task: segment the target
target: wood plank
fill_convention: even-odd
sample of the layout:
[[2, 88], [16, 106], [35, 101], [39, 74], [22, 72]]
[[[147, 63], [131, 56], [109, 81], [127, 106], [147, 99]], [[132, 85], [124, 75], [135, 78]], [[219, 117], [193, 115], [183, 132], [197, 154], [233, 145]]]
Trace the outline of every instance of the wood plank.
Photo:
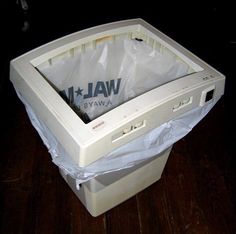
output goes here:
[[[11, 114], [9, 117], [6, 127], [7, 131], [4, 132], [4, 136], [1, 147], [1, 171], [0, 175], [1, 189], [1, 218], [0, 233], [29, 233], [32, 221], [32, 215], [30, 207], [32, 194], [34, 188], [34, 172], [37, 167], [37, 161], [31, 156], [35, 155], [36, 137], [35, 131], [32, 127], [23, 108], [23, 105], [17, 102], [14, 109], [7, 109]], [[18, 113], [15, 115], [12, 113]]]
[[14, 110], [8, 109], [9, 118], [5, 120], [5, 130], [1, 136], [0, 191], [0, 233], [140, 233], [230, 233], [234, 233], [236, 229], [236, 217], [235, 196], [236, 186], [235, 159], [234, 154], [228, 146], [227, 136], [223, 124], [224, 118], [224, 107], [221, 101], [209, 114], [191, 133], [175, 145], [168, 161], [161, 180], [151, 186], [132, 198], [109, 211], [105, 214], [95, 218], [90, 215], [64, 181], [59, 174], [57, 167], [51, 161], [50, 156], [38, 135], [31, 125], [22, 105], [17, 101], [14, 105]]
[[140, 233], [139, 217], [138, 214], [137, 205], [135, 197], [132, 197], [123, 203], [112, 209], [106, 213], [106, 229], [107, 233], [117, 234], [124, 233], [128, 233], [132, 234], [135, 233]]
[[224, 179], [224, 174], [220, 168], [223, 158], [228, 158], [222, 139], [223, 128], [215, 128], [217, 122], [222, 121], [220, 113], [217, 115], [222, 107], [220, 103], [213, 112], [195, 129], [186, 137], [175, 144], [163, 174], [161, 180], [141, 193], [137, 195], [141, 227], [143, 233], [212, 233], [232, 233], [236, 230], [234, 205]]
[[61, 177], [56, 166], [52, 163], [51, 158], [40, 138], [32, 127], [26, 114], [23, 105], [19, 104], [17, 118], [11, 131], [7, 132], [5, 138], [5, 143], [1, 149], [4, 156], [1, 161], [2, 170], [1, 177], [1, 226], [0, 233], [104, 233], [105, 228], [103, 215], [97, 218], [93, 218], [82, 205]]
[[64, 181], [59, 173], [58, 168], [51, 162], [50, 155], [46, 151], [46, 149], [41, 147], [42, 143], [40, 143], [39, 150], [39, 155], [42, 151], [42, 160], [39, 162], [41, 169], [38, 175], [40, 179], [38, 183], [38, 198], [35, 202], [36, 208], [36, 219], [34, 231], [37, 233], [104, 233], [104, 229], [105, 229], [103, 217], [93, 218], [87, 211], [83, 206], [79, 200]]
[[[207, 227], [201, 208], [199, 207], [195, 197], [193, 188], [194, 184], [194, 176], [186, 175], [184, 170], [189, 171], [188, 163], [183, 156], [181, 161], [181, 155], [176, 155], [176, 153], [172, 152], [168, 161], [164, 172], [160, 181], [159, 181], [142, 193], [137, 195], [137, 200], [139, 204], [139, 208], [141, 219], [141, 227], [143, 227], [143, 233], [184, 233], [190, 229], [193, 233], [205, 233]], [[150, 217], [155, 217], [153, 222]], [[177, 156], [179, 160], [175, 160]], [[175, 152], [175, 146], [173, 150]]]
[[[229, 136], [224, 134], [226, 134], [223, 123], [225, 119], [224, 113], [224, 104], [222, 99], [216, 106], [200, 124], [196, 130], [189, 134], [189, 140], [191, 143], [191, 150], [190, 148], [192, 164], [195, 165], [196, 182], [198, 187], [198, 196], [199, 202], [204, 209], [205, 217], [212, 233], [234, 233], [236, 229], [235, 204], [235, 197], [233, 198], [231, 194], [229, 185], [226, 180], [229, 175], [231, 176], [231, 185], [235, 188], [235, 183], [232, 183], [236, 179], [235, 168], [230, 163], [233, 159], [233, 154], [231, 154], [226, 140]], [[205, 133], [200, 135], [200, 131]]]

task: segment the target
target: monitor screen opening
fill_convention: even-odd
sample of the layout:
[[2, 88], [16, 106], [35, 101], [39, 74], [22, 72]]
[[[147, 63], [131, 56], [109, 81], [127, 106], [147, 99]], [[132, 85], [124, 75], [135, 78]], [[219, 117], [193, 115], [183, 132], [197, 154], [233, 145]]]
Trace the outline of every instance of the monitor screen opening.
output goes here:
[[161, 44], [161, 41], [155, 40], [143, 33], [134, 32], [108, 36], [84, 43], [48, 59], [44, 62], [35, 67], [46, 80], [58, 93], [80, 118], [86, 124], [94, 120], [98, 117], [132, 99], [158, 87], [183, 77], [197, 72], [203, 70], [201, 67], [192, 61], [186, 60], [186, 57], [180, 53], [176, 53], [176, 50], [170, 46]]

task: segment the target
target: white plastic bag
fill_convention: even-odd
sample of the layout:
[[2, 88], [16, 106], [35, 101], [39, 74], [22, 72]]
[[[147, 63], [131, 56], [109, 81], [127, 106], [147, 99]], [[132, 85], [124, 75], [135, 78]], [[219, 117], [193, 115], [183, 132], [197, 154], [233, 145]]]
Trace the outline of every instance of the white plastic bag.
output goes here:
[[54, 136], [45, 125], [35, 114], [32, 108], [18, 92], [19, 97], [25, 106], [29, 117], [32, 124], [38, 132], [44, 143], [47, 147], [54, 163], [67, 174], [69, 174], [72, 178], [76, 179], [77, 188], [79, 189], [79, 184], [87, 181], [97, 176], [126, 168], [131, 167], [141, 162], [154, 156], [158, 158], [158, 154], [162, 152], [190, 132], [195, 125], [207, 114], [219, 99], [213, 99], [204, 105], [187, 112], [180, 116], [163, 124], [160, 126], [152, 130], [148, 133], [139, 137], [132, 141], [118, 148], [102, 158], [85, 167], [80, 167], [74, 162]]
[[45, 64], [38, 66], [38, 70], [58, 89], [62, 95], [68, 99], [69, 104], [79, 107], [82, 112], [87, 114], [91, 120], [110, 110], [132, 98], [170, 81], [187, 74], [189, 66], [173, 56], [166, 54], [162, 54], [148, 45], [144, 42], [133, 39], [124, 38], [114, 41], [109, 41], [102, 44], [98, 44], [96, 48], [87, 50], [85, 53], [77, 53], [73, 56], [67, 56], [59, 58], [50, 64]]

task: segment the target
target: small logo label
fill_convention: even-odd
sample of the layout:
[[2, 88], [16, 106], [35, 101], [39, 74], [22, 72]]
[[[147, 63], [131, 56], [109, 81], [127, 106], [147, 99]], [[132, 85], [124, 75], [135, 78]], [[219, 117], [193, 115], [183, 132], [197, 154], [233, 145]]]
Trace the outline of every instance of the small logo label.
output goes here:
[[96, 130], [102, 126], [104, 126], [104, 123], [106, 122], [102, 121], [98, 123], [95, 123], [97, 124], [93, 126], [92, 129], [95, 130]]

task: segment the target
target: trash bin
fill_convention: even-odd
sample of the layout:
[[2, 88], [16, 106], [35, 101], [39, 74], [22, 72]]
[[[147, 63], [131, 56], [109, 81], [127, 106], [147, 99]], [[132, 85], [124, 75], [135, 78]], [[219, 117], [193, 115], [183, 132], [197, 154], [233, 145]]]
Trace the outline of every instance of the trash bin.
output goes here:
[[81, 184], [79, 189], [77, 188], [75, 179], [65, 173], [60, 168], [60, 172], [62, 176], [69, 185], [76, 195], [84, 205], [87, 209], [93, 216], [97, 216], [112, 208], [117, 205], [136, 194], [142, 190], [155, 182], [160, 179], [165, 165], [172, 147], [169, 147], [157, 156], [146, 160], [132, 167], [125, 169], [108, 173], [109, 174], [100, 175]]
[[61, 174], [92, 215], [96, 216], [106, 211], [135, 194], [159, 179], [163, 170], [173, 144], [189, 132], [210, 110], [223, 94], [225, 80], [224, 76], [165, 35], [141, 19], [135, 19], [112, 23], [81, 31], [62, 38], [42, 46], [11, 61], [10, 72], [10, 78], [19, 97], [25, 105], [26, 109], [31, 121], [49, 150], [53, 161], [59, 168]]

